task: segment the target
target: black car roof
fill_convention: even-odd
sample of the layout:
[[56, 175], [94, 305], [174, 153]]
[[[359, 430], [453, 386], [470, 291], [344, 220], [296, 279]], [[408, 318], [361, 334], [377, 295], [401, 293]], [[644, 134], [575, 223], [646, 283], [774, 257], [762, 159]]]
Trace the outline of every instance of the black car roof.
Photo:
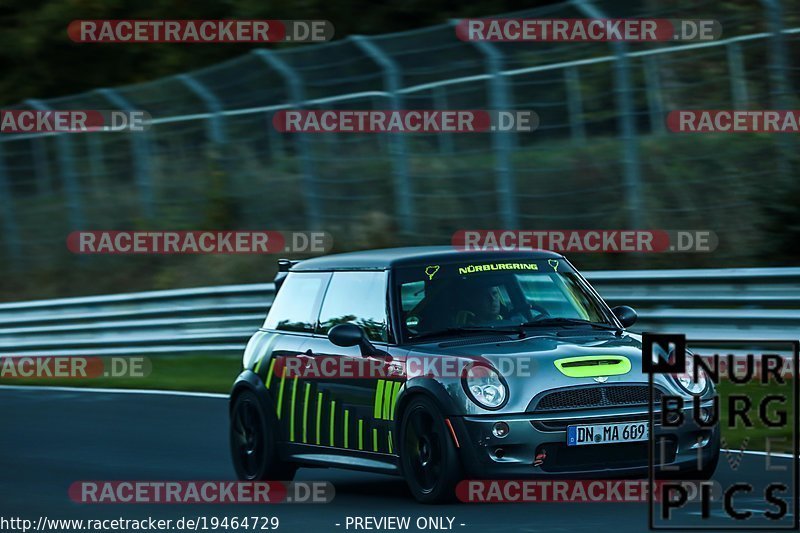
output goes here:
[[362, 251], [328, 255], [304, 260], [294, 265], [290, 270], [293, 272], [306, 271], [353, 270], [384, 270], [397, 267], [423, 264], [483, 260], [487, 261], [500, 260], [563, 258], [560, 254], [544, 250], [512, 251], [463, 251], [451, 246], [423, 246], [419, 247], [392, 248]]

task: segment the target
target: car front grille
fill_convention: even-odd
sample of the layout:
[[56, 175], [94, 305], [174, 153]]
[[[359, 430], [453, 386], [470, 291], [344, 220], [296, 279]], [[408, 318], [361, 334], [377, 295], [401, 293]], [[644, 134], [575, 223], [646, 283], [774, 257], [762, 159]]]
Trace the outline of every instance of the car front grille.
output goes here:
[[[649, 401], [648, 385], [620, 385], [592, 386], [578, 387], [553, 391], [545, 394], [534, 400], [532, 412], [548, 412], [564, 410], [615, 407], [640, 406], [647, 406]], [[653, 399], [654, 403], [660, 403], [662, 392], [655, 388]]]

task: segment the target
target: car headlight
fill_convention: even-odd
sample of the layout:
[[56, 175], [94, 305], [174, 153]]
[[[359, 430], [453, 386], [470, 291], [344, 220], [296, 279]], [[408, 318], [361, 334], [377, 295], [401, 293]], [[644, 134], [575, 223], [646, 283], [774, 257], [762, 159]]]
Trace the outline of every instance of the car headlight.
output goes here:
[[702, 395], [707, 389], [709, 381], [705, 371], [699, 366], [696, 367], [696, 377], [694, 373], [694, 367], [693, 356], [687, 352], [686, 356], [685, 369], [683, 373], [675, 374], [673, 376], [678, 385], [687, 392], [693, 395]]
[[487, 409], [493, 410], [501, 408], [506, 402], [508, 397], [508, 391], [506, 383], [496, 370], [486, 365], [480, 364], [473, 364], [465, 369], [462, 379], [462, 383], [464, 388], [471, 400], [480, 406]]

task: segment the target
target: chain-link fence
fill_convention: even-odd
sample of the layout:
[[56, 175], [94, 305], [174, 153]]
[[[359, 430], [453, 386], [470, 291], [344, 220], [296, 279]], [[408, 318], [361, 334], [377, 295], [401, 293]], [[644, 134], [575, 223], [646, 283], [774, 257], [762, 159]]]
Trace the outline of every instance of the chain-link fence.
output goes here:
[[[63, 260], [66, 234], [77, 229], [209, 229], [213, 228], [326, 229], [343, 248], [447, 241], [455, 230], [465, 228], [511, 228], [546, 229], [648, 227], [715, 230], [720, 238], [720, 253], [731, 260], [751, 254], [763, 238], [764, 209], [791, 183], [796, 137], [783, 135], [677, 135], [665, 131], [665, 114], [674, 109], [791, 109], [800, 66], [800, 14], [797, 3], [763, 2], [629, 2], [577, 0], [510, 16], [547, 18], [624, 17], [717, 19], [724, 27], [721, 40], [695, 43], [476, 43], [457, 40], [453, 22], [404, 33], [349, 38], [280, 50], [264, 49], [202, 70], [146, 83], [43, 101], [25, 101], [19, 109], [141, 109], [152, 114], [153, 128], [143, 133], [37, 134], [0, 136], [0, 196], [2, 200], [2, 250], [18, 264], [32, 266]], [[533, 109], [540, 116], [540, 128], [532, 133], [417, 134], [282, 134], [271, 125], [274, 113], [289, 108], [324, 109]]]

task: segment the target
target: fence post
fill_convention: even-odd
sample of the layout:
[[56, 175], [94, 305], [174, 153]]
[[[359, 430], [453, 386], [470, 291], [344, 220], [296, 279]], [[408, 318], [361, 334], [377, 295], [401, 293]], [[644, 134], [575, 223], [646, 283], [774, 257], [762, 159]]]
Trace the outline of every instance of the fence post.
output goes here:
[[[80, 230], [85, 229], [85, 223], [83, 207], [80, 195], [80, 189], [74, 166], [71, 141], [69, 137], [71, 133], [56, 133], [55, 138], [59, 161], [59, 166], [64, 187], [67, 199], [67, 206], [70, 229], [75, 230]], [[30, 106], [39, 111], [52, 111], [44, 102], [35, 99], [31, 99], [26, 101]]]
[[17, 270], [19, 263], [22, 258], [20, 244], [19, 231], [15, 215], [15, 211], [14, 200], [8, 178], [5, 165], [5, 157], [2, 143], [0, 143], [0, 210], [2, 210], [2, 217], [4, 229], [4, 239], [6, 246], [12, 269]]
[[200, 99], [211, 113], [211, 117], [207, 123], [208, 135], [212, 142], [219, 147], [226, 143], [226, 136], [222, 122], [221, 116], [223, 109], [217, 97], [200, 82], [188, 74], [182, 74], [175, 77], [180, 81], [196, 96]]
[[564, 71], [564, 79], [567, 92], [567, 100], [571, 137], [573, 141], [578, 144], [584, 144], [586, 136], [585, 131], [585, 124], [583, 118], [582, 94], [581, 94], [579, 73], [576, 67], [567, 67]]
[[[53, 192], [53, 187], [46, 157], [46, 152], [43, 147], [44, 137], [39, 134], [30, 139], [31, 145], [35, 178], [37, 192], [42, 192], [43, 188], [49, 192]], [[23, 101], [30, 107], [36, 107], [31, 99]]]
[[[774, 109], [785, 110], [790, 108], [789, 99], [791, 92], [787, 80], [788, 72], [785, 43], [783, 33], [783, 11], [781, 0], [760, 0], [767, 13], [769, 30], [771, 33], [769, 54], [770, 88], [771, 104]], [[781, 153], [778, 163], [778, 171], [785, 180], [790, 177], [791, 170], [789, 161], [792, 156], [792, 142], [788, 135], [777, 135], [778, 146]]]
[[[415, 216], [415, 210], [412, 184], [410, 180], [408, 168], [408, 152], [405, 138], [403, 133], [390, 133], [389, 137], [390, 141], [389, 145], [394, 177], [394, 186], [396, 201], [396, 212], [401, 233], [407, 236], [415, 235], [417, 226]], [[369, 57], [379, 65], [383, 70], [384, 89], [387, 91], [391, 109], [396, 110], [402, 110], [402, 98], [399, 92], [402, 84], [399, 66], [388, 55], [365, 36], [353, 35], [349, 38]]]
[[[322, 228], [322, 212], [320, 206], [316, 170], [314, 165], [312, 148], [307, 134], [300, 132], [296, 134], [299, 149], [300, 166], [303, 177], [303, 192], [309, 229], [317, 230]], [[302, 107], [306, 101], [302, 78], [286, 62], [275, 53], [266, 49], [259, 49], [252, 52], [262, 61], [281, 75], [286, 82], [289, 95], [296, 107]], [[276, 131], [273, 125], [269, 123], [268, 128], [280, 138], [281, 133]]]
[[786, 77], [788, 69], [783, 31], [783, 8], [780, 0], [760, 0], [768, 13], [768, 24], [771, 35], [770, 40], [770, 81], [772, 105], [777, 109], [788, 109], [788, 98], [791, 93]]
[[105, 173], [105, 165], [103, 159], [103, 154], [100, 147], [99, 138], [95, 135], [86, 135], [89, 161], [89, 172], [92, 178], [92, 183], [96, 185]]
[[277, 161], [286, 157], [286, 153], [284, 144], [284, 140], [281, 133], [277, 131], [273, 125], [274, 112], [268, 112], [265, 117], [270, 155], [273, 161]]
[[[130, 132], [131, 138], [131, 146], [133, 153], [133, 165], [140, 196], [140, 201], [145, 217], [149, 219], [153, 218], [154, 214], [153, 203], [154, 205], [152, 178], [152, 171], [149, 144], [146, 132]], [[108, 88], [102, 88], [95, 90], [113, 105], [122, 110], [128, 112], [136, 111], [129, 101], [113, 90]], [[94, 152], [97, 146], [90, 153], [92, 159], [98, 155]]]
[[[224, 185], [221, 201], [226, 202], [226, 208], [238, 200], [241, 191], [237, 173], [232, 173], [228, 161], [229, 148], [227, 135], [222, 118], [224, 110], [219, 98], [202, 83], [189, 74], [180, 74], [175, 77], [191, 92], [202, 101], [206, 108], [210, 113], [210, 117], [206, 121], [207, 136], [211, 143], [212, 148], [209, 152], [210, 173], [209, 178], [216, 193], [217, 186]], [[225, 181], [220, 185], [219, 180]], [[215, 197], [214, 200], [221, 200]]]
[[644, 57], [644, 73], [651, 130], [655, 134], [662, 134], [666, 133], [662, 93], [661, 78], [658, 66], [658, 56], [648, 55]]
[[736, 109], [747, 109], [749, 99], [742, 54], [740, 45], [736, 42], [729, 42], [726, 46], [726, 51], [729, 70], [729, 77], [733, 107]]
[[[390, 150], [389, 146], [390, 142], [388, 137], [384, 135], [375, 135], [375, 140], [378, 150], [389, 152]], [[374, 96], [370, 97], [371, 110], [382, 110], [385, 106], [384, 101], [386, 97], [383, 95], [379, 96]]]
[[[452, 134], [449, 132], [442, 132], [437, 135], [439, 143], [438, 142], [441, 155], [445, 157], [452, 157], [454, 152], [454, 147]], [[448, 101], [444, 86], [436, 86], [433, 90], [433, 98], [434, 108], [438, 110], [444, 110], [448, 109]]]
[[[498, 205], [501, 211], [501, 221], [504, 228], [514, 229], [519, 227], [519, 221], [516, 200], [516, 187], [513, 166], [511, 159], [515, 142], [512, 132], [506, 131], [496, 131], [490, 133], [495, 157], [495, 167], [498, 179], [497, 184]], [[485, 58], [485, 68], [490, 75], [489, 84], [489, 91], [490, 107], [497, 111], [501, 110], [509, 112], [512, 108], [512, 99], [507, 81], [502, 74], [503, 66], [503, 55], [494, 45], [487, 41], [471, 41]], [[451, 25], [456, 25], [457, 21], [451, 19]]]
[[[610, 45], [616, 58], [614, 82], [623, 149], [622, 154], [626, 193], [626, 206], [628, 214], [628, 228], [633, 229], [643, 228], [639, 149], [632, 102], [634, 96], [631, 89], [630, 68], [627, 53], [627, 44], [622, 41], [611, 41]], [[604, 19], [611, 18], [587, 0], [570, 0], [574, 6], [589, 18]]]

